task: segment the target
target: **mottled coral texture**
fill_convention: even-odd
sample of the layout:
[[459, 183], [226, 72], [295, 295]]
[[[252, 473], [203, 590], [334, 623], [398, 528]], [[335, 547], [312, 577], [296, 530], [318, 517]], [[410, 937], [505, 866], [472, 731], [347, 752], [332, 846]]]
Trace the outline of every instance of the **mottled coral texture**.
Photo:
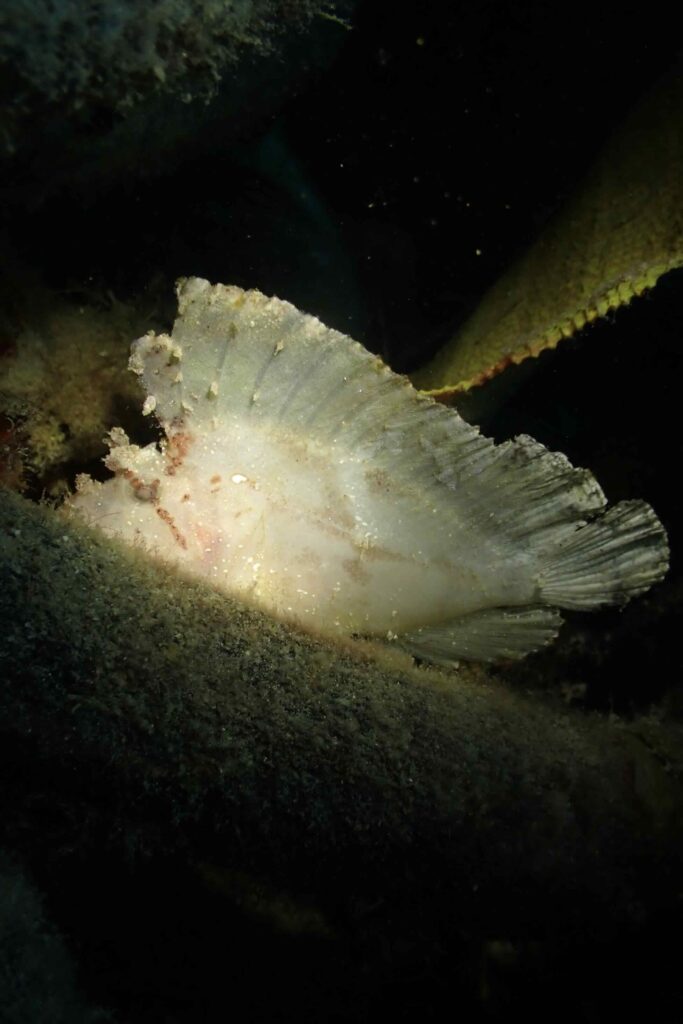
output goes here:
[[11, 150], [18, 141], [18, 130], [24, 115], [43, 103], [59, 103], [62, 109], [123, 112], [158, 92], [176, 95], [186, 101], [199, 97], [210, 98], [218, 83], [243, 52], [266, 52], [278, 31], [306, 21], [329, 6], [306, 0], [210, 0], [162, 0], [141, 4], [133, 0], [56, 0], [7, 0], [0, 11], [0, 66], [10, 84], [0, 125], [0, 143]]

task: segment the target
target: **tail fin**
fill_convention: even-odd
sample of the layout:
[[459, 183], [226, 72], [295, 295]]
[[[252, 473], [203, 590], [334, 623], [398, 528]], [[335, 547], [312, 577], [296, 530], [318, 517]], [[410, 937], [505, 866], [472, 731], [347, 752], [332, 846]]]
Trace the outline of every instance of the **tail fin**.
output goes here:
[[587, 610], [610, 604], [623, 604], [661, 580], [668, 568], [669, 549], [665, 530], [651, 507], [643, 501], [625, 501], [610, 509], [599, 518], [580, 527], [549, 550], [541, 562], [538, 581], [543, 602], [556, 607]]

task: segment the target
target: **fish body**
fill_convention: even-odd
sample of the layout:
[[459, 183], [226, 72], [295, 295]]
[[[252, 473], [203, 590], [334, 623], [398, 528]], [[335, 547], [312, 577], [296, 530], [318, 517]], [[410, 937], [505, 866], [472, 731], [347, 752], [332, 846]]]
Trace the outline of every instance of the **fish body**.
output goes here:
[[196, 279], [179, 282], [179, 314], [171, 336], [150, 333], [133, 344], [130, 365], [147, 391], [143, 411], [156, 416], [166, 436], [161, 445], [132, 446], [121, 429], [113, 429], [106, 463], [115, 476], [103, 484], [81, 477], [70, 508], [111, 535], [122, 537], [291, 623], [322, 632], [390, 637], [428, 660], [450, 662], [462, 658], [518, 657], [548, 642], [558, 632], [559, 608], [591, 608], [624, 601], [652, 585], [666, 572], [668, 552], [664, 529], [645, 502], [625, 502], [605, 512], [605, 497], [591, 474], [525, 436], [497, 446], [454, 412], [425, 397], [358, 344], [281, 300]]

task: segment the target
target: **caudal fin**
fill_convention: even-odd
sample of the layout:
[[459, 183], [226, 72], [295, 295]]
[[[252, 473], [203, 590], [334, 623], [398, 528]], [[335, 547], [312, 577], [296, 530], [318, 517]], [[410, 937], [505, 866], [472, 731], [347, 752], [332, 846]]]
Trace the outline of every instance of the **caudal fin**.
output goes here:
[[586, 610], [612, 604], [623, 604], [661, 580], [668, 569], [669, 549], [665, 530], [652, 508], [646, 502], [636, 500], [623, 502], [608, 510], [599, 518], [580, 527], [549, 549], [541, 563], [538, 580], [543, 603], [556, 607]]

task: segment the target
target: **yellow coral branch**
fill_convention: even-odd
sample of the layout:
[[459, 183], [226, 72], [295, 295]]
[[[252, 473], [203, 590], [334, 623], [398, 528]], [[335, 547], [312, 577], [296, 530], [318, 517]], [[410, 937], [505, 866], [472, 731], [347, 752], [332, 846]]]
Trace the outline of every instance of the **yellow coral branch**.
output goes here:
[[607, 144], [576, 196], [548, 226], [528, 252], [492, 287], [463, 329], [412, 379], [416, 386], [441, 399], [485, 382], [511, 364], [516, 364], [549, 348], [653, 286], [663, 274], [683, 264], [683, 79], [677, 74], [659, 83], [639, 104]]

